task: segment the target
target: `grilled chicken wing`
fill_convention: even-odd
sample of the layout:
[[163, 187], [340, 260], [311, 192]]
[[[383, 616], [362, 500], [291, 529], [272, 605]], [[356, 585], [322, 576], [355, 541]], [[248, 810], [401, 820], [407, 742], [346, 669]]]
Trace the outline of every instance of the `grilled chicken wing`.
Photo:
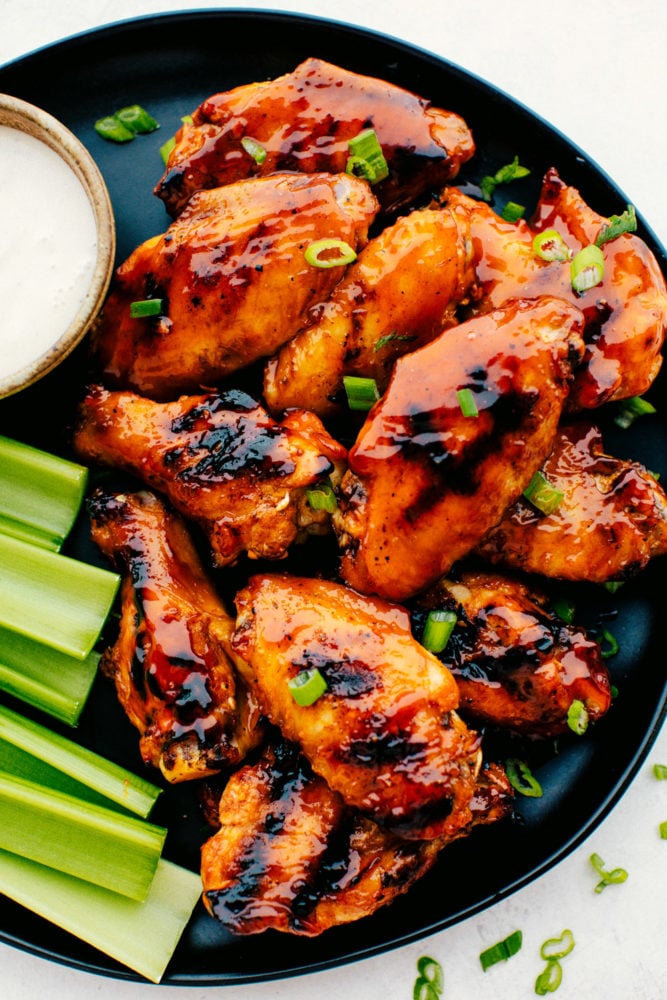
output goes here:
[[[342, 552], [341, 573], [348, 584], [357, 590], [401, 601], [430, 585], [480, 542], [508, 506], [521, 494], [550, 451], [568, 391], [572, 360], [581, 356], [581, 312], [562, 300], [545, 297], [532, 301], [519, 301], [450, 329], [430, 344], [398, 360], [386, 394], [371, 410], [348, 457], [349, 470], [342, 479], [340, 508], [333, 517]], [[464, 416], [458, 394], [462, 390], [471, 394], [478, 415]]]
[[396, 358], [428, 341], [454, 322], [454, 310], [473, 282], [469, 230], [464, 220], [447, 209], [421, 209], [401, 218], [369, 242], [325, 303], [313, 310], [314, 315], [309, 325], [281, 349], [277, 356], [267, 363], [263, 394], [274, 412], [299, 404], [323, 417], [335, 412], [343, 399], [343, 375], [357, 375], [374, 378], [383, 391]]
[[[219, 831], [202, 846], [203, 899], [208, 911], [236, 934], [256, 934], [271, 928], [308, 937], [367, 916], [405, 892], [430, 869], [446, 843], [445, 839], [423, 842], [401, 840], [360, 815], [346, 808], [340, 796], [330, 791], [324, 780], [314, 774], [293, 746], [281, 743], [267, 749], [257, 763], [246, 765], [230, 778], [219, 802]], [[472, 826], [492, 822], [507, 816], [512, 791], [501, 769], [493, 765], [483, 770], [471, 806]]]
[[474, 248], [474, 264], [478, 280], [477, 298], [470, 310], [474, 314], [497, 308], [510, 298], [553, 294], [577, 304], [584, 314], [586, 350], [582, 367], [577, 373], [568, 405], [571, 409], [593, 408], [610, 401], [642, 394], [650, 387], [661, 366], [661, 350], [667, 328], [667, 289], [657, 261], [642, 239], [628, 232], [603, 244], [604, 274], [601, 284], [579, 295], [571, 288], [570, 261], [543, 261], [533, 250], [534, 235], [555, 228], [573, 254], [594, 242], [609, 220], [593, 211], [574, 188], [567, 186], [552, 168], [545, 177], [536, 211], [531, 222], [505, 223], [484, 202], [477, 202], [454, 190], [444, 192], [445, 203], [454, 211], [460, 210], [469, 220]]
[[205, 571], [183, 521], [148, 490], [130, 494], [109, 494], [98, 491], [89, 502], [93, 540], [123, 575], [121, 615], [118, 638], [103, 654], [100, 668], [114, 681], [118, 697], [132, 724], [139, 730], [142, 760], [160, 769], [165, 778], [173, 783], [217, 773], [239, 763], [260, 738], [259, 717], [232, 665], [229, 644], [234, 625]]
[[216, 187], [248, 177], [283, 171], [345, 173], [349, 156], [348, 142], [368, 127], [375, 130], [389, 167], [389, 176], [377, 184], [377, 194], [387, 212], [411, 202], [423, 192], [447, 182], [474, 153], [474, 140], [465, 122], [456, 114], [431, 106], [429, 102], [386, 81], [360, 75], [311, 57], [290, 73], [269, 81], [249, 84], [210, 97], [193, 112], [192, 120], [180, 128], [164, 174], [154, 190], [173, 217], [179, 213], [196, 190]]
[[[308, 306], [326, 297], [343, 273], [344, 267], [315, 267], [303, 256], [309, 245], [323, 238], [338, 238], [357, 250], [366, 240], [368, 226], [378, 205], [367, 183], [348, 175], [283, 175], [241, 181], [227, 187], [198, 193], [166, 232], [145, 242], [117, 269], [112, 288], [93, 336], [93, 356], [107, 384], [135, 390], [156, 399], [172, 399], [182, 392], [198, 392], [258, 359], [270, 356], [303, 325]], [[160, 315], [133, 319], [131, 303], [148, 299], [162, 300]]]
[[521, 496], [508, 510], [500, 523], [491, 530], [478, 547], [479, 554], [493, 563], [548, 577], [599, 583], [626, 579], [643, 569], [652, 558], [667, 553], [667, 496], [658, 481], [639, 463], [615, 458], [604, 453], [601, 432], [586, 422], [561, 426], [553, 450], [543, 466], [543, 472], [551, 487], [562, 493], [562, 499], [553, 513], [543, 514]]
[[[408, 613], [397, 606], [359, 595], [338, 583], [283, 575], [254, 576], [236, 596], [237, 626], [232, 640], [238, 668], [270, 721], [280, 729], [285, 739], [297, 743], [313, 768], [345, 802], [406, 837], [418, 839], [451, 836], [470, 822], [470, 809], [480, 757], [478, 736], [464, 726], [455, 711], [458, 700], [456, 685], [448, 671], [412, 638]], [[316, 702], [304, 707], [295, 702], [287, 683], [302, 672], [317, 668], [328, 688]]]
[[306, 490], [331, 474], [335, 480], [346, 451], [329, 436], [316, 416], [303, 411], [293, 411], [280, 423], [274, 421], [250, 396], [240, 391], [183, 398], [169, 403], [157, 403], [130, 392], [111, 392], [100, 387], [92, 387], [81, 405], [73, 443], [82, 459], [129, 472], [167, 496], [180, 513], [200, 526], [210, 542], [214, 562], [219, 566], [234, 563], [244, 551], [252, 558], [281, 559], [302, 533], [329, 530], [329, 514], [311, 509]]
[[443, 580], [425, 596], [413, 618], [413, 626], [419, 635], [427, 609], [441, 608], [457, 612], [457, 623], [440, 658], [454, 676], [460, 693], [460, 711], [477, 724], [491, 724], [533, 736], [553, 736], [568, 731], [568, 710], [574, 701], [581, 701], [591, 722], [605, 715], [611, 703], [610, 682], [599, 645], [576, 626], [566, 624], [548, 609], [546, 598], [519, 581], [488, 572], [468, 572], [457, 581]]

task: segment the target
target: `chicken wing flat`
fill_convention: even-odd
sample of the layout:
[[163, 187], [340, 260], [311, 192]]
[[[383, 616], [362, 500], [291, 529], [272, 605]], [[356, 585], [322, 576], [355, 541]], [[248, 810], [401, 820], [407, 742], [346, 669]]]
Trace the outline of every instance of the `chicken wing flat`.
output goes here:
[[225, 609], [205, 571], [183, 521], [148, 490], [124, 495], [96, 492], [89, 502], [93, 540], [122, 574], [120, 626], [117, 641], [103, 653], [100, 669], [114, 681], [118, 698], [132, 724], [139, 730], [142, 760], [159, 769], [167, 780], [174, 783], [214, 774], [238, 764], [260, 738], [259, 714], [254, 708], [241, 681], [237, 679], [230, 657], [230, 640], [234, 622]]
[[[516, 302], [447, 330], [431, 343], [397, 361], [387, 391], [370, 412], [348, 457], [349, 468], [342, 480], [340, 509], [334, 514], [334, 526], [340, 542], [342, 577], [356, 590], [402, 601], [430, 585], [476, 546], [520, 494], [550, 452], [568, 390], [572, 365], [583, 353], [581, 312], [561, 299], [545, 298]], [[461, 391], [467, 404], [474, 402], [474, 414], [461, 406]]]
[[367, 244], [324, 305], [314, 308], [312, 321], [267, 364], [264, 383], [264, 396], [274, 413], [299, 404], [323, 417], [335, 413], [344, 400], [343, 375], [371, 376], [383, 391], [396, 358], [430, 340], [454, 321], [455, 308], [472, 284], [471, 243], [466, 220], [446, 209], [421, 209], [400, 218]]
[[650, 387], [661, 366], [661, 352], [667, 327], [667, 287], [655, 257], [641, 238], [627, 232], [603, 244], [604, 277], [596, 287], [579, 294], [572, 289], [569, 259], [552, 261], [541, 259], [532, 248], [535, 235], [553, 229], [559, 234], [571, 255], [594, 242], [609, 220], [593, 211], [574, 188], [566, 185], [552, 168], [545, 176], [537, 208], [531, 221], [505, 222], [487, 205], [450, 188], [443, 197], [453, 211], [460, 210], [468, 214], [474, 248], [474, 263], [478, 283], [477, 294], [470, 311], [473, 315], [496, 308], [511, 298], [552, 294], [577, 304], [584, 314], [586, 351], [583, 364], [577, 373], [568, 406], [573, 409], [589, 409], [610, 401], [641, 395]]
[[377, 184], [377, 194], [387, 212], [411, 202], [426, 190], [435, 189], [454, 177], [474, 152], [473, 136], [462, 118], [386, 81], [360, 75], [312, 57], [288, 73], [273, 80], [248, 84], [210, 97], [195, 110], [191, 121], [180, 128], [164, 174], [154, 190], [172, 216], [178, 215], [195, 191], [224, 185], [248, 177], [284, 171], [344, 173], [349, 162], [349, 141], [366, 129], [374, 128], [389, 168], [389, 176]]
[[[361, 815], [347, 809], [338, 795], [330, 791], [324, 780], [314, 774], [295, 748], [281, 743], [266, 750], [256, 764], [247, 764], [229, 779], [219, 804], [219, 830], [202, 848], [203, 899], [208, 911], [236, 934], [257, 934], [270, 928], [304, 936], [318, 935], [332, 927], [356, 921], [377, 911], [405, 892], [431, 868], [446, 843], [445, 839], [422, 842], [402, 840]], [[507, 815], [512, 792], [506, 777], [495, 764], [482, 771], [473, 801], [471, 827], [499, 820]]]
[[307, 489], [335, 472], [344, 462], [345, 450], [330, 437], [317, 417], [304, 411], [292, 411], [280, 424], [271, 418], [257, 402], [241, 391], [181, 398], [173, 402], [155, 402], [131, 392], [113, 392], [98, 386], [91, 388], [81, 404], [73, 441], [78, 454], [86, 460], [130, 473], [168, 497], [175, 508], [187, 519], [197, 523], [208, 538], [216, 566], [233, 564], [243, 552], [251, 558], [280, 559], [304, 533], [328, 530], [330, 514], [310, 508]]
[[[351, 806], [405, 837], [418, 839], [451, 836], [470, 822], [470, 804], [480, 763], [479, 739], [456, 715], [458, 696], [455, 682], [447, 670], [412, 637], [408, 613], [400, 607], [359, 595], [340, 584], [308, 578], [270, 574], [254, 576], [236, 596], [237, 624], [232, 641], [238, 668], [268, 719], [281, 730], [284, 738], [299, 745], [314, 771]], [[297, 705], [288, 682], [316, 668], [328, 688], [313, 704]]]
[[[156, 399], [172, 399], [182, 392], [198, 392], [260, 358], [270, 356], [303, 325], [308, 306], [326, 297], [345, 269], [341, 266], [319, 267], [308, 263], [305, 253], [309, 245], [325, 238], [341, 239], [356, 251], [366, 240], [368, 226], [378, 207], [367, 183], [349, 175], [282, 175], [253, 179], [197, 194], [166, 232], [141, 244], [115, 272], [114, 283], [93, 336], [93, 356], [105, 382], [119, 388], [130, 388]], [[133, 318], [131, 303], [159, 299], [159, 315]]]
[[487, 572], [467, 572], [458, 581], [442, 580], [423, 600], [422, 609], [413, 619], [417, 634], [426, 609], [436, 607], [456, 612], [457, 623], [440, 658], [454, 676], [460, 692], [460, 712], [476, 724], [493, 725], [537, 737], [555, 736], [568, 731], [568, 711], [575, 700], [582, 703], [590, 721], [595, 722], [607, 712], [611, 702], [610, 680], [599, 646], [576, 626], [567, 624], [550, 611], [545, 597], [518, 580]]
[[554, 512], [545, 514], [520, 497], [508, 510], [500, 523], [491, 530], [478, 547], [479, 554], [492, 563], [552, 578], [600, 583], [627, 579], [643, 569], [651, 559], [667, 552], [667, 495], [658, 481], [640, 463], [618, 459], [604, 453], [601, 431], [588, 423], [574, 423], [559, 428], [553, 450], [542, 468], [550, 486], [563, 496]]

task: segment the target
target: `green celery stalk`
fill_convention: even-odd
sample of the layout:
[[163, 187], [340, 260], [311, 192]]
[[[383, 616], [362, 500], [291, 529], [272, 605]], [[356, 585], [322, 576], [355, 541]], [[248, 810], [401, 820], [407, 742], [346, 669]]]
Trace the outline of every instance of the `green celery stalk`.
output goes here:
[[139, 901], [146, 898], [162, 851], [167, 832], [164, 828], [49, 788], [29, 780], [0, 771], [0, 849], [11, 852]]
[[109, 612], [119, 585], [119, 575], [110, 571], [36, 546], [0, 533], [0, 625], [40, 642], [78, 659], [85, 659], [91, 652]]
[[152, 982], [159, 984], [201, 893], [201, 884], [199, 876], [164, 859], [160, 860], [148, 896], [140, 903], [17, 856], [0, 851], [0, 892], [91, 945]]
[[71, 726], [77, 725], [97, 672], [100, 655], [93, 651], [83, 660], [76, 659], [27, 637], [0, 627], [0, 689], [36, 708]]
[[34, 721], [28, 719], [0, 704], [0, 771], [4, 771], [83, 799], [105, 805], [109, 808], [118, 806], [144, 818], [148, 816], [161, 792], [160, 788], [115, 763]]
[[59, 549], [72, 527], [80, 509], [88, 481], [88, 471], [86, 467], [4, 436], [0, 434], [0, 531], [55, 551]]

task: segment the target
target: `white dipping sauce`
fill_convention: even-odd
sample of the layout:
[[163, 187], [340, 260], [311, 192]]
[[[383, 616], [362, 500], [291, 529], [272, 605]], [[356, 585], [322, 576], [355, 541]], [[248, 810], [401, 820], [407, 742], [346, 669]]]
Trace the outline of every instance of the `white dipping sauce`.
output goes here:
[[67, 329], [75, 317], [88, 291], [96, 266], [97, 244], [95, 217], [85, 190], [72, 170], [58, 154], [44, 143], [16, 128], [0, 125], [0, 378], [9, 376], [32, 364], [45, 354]]

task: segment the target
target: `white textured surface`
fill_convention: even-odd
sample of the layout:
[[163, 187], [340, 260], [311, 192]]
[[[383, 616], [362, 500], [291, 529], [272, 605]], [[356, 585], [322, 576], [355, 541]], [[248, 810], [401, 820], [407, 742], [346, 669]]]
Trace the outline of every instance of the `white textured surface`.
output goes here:
[[[544, 939], [571, 927], [577, 943], [573, 953], [564, 960], [559, 1000], [665, 1000], [667, 996], [667, 842], [659, 839], [658, 825], [667, 818], [667, 783], [658, 783], [651, 773], [654, 761], [667, 762], [667, 730], [663, 731], [624, 798], [586, 843], [553, 870], [507, 900], [456, 927], [385, 955], [312, 976], [246, 987], [186, 988], [188, 1000], [338, 1000], [410, 1000], [417, 957], [428, 952], [442, 963], [445, 975], [444, 1000], [528, 1000], [534, 996], [534, 981], [542, 966], [538, 948]], [[440, 55], [498, 86], [558, 127], [601, 165], [647, 220], [663, 243], [667, 243], [667, 198], [664, 191], [667, 150], [664, 104], [667, 93], [667, 6], [663, 0], [585, 0], [560, 0], [559, 4], [519, 0], [351, 0], [273, 3], [192, 4], [193, 9], [262, 7], [333, 17], [396, 36]], [[0, 0], [0, 64], [63, 37], [127, 17], [188, 8], [187, 3], [126, 0], [72, 0], [56, 6], [49, 0]], [[118, 982], [81, 973], [0, 945], [0, 997], [4, 1000], [154, 1000], [176, 996], [173, 988]], [[510, 961], [481, 973], [478, 952], [518, 928], [525, 932], [522, 951]], [[629, 880], [596, 896], [588, 856], [596, 850], [610, 866], [626, 866]]]

